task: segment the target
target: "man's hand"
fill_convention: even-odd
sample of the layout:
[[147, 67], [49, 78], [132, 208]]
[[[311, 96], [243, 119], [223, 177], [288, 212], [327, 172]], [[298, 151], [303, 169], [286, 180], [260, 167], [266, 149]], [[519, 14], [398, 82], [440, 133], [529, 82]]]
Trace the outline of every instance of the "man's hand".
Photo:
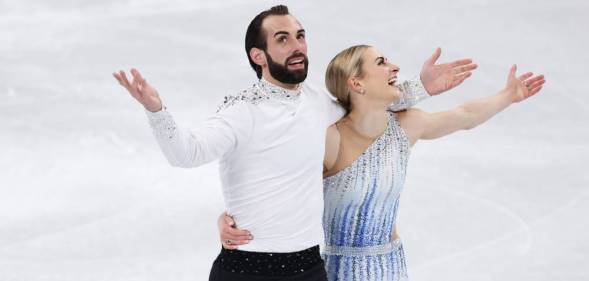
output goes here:
[[136, 69], [131, 69], [131, 73], [133, 77], [133, 81], [129, 82], [126, 75], [122, 70], [117, 73], [112, 73], [116, 80], [120, 83], [119, 84], [126, 88], [129, 93], [148, 110], [152, 112], [156, 112], [162, 110], [162, 104], [158, 94], [156, 90], [150, 85], [147, 82]]
[[422, 68], [420, 75], [421, 80], [427, 92], [433, 96], [449, 90], [461, 84], [466, 79], [471, 76], [473, 70], [477, 69], [477, 65], [473, 63], [471, 59], [462, 59], [447, 63], [439, 64], [435, 64], [441, 54], [441, 49], [437, 48], [433, 55], [428, 59], [425, 62]]
[[232, 217], [225, 212], [219, 216], [218, 221], [218, 226], [220, 234], [220, 239], [222, 244], [225, 249], [231, 249], [229, 250], [237, 249], [239, 245], [244, 245], [249, 243], [253, 238], [253, 237], [249, 231], [236, 228], [235, 223]]

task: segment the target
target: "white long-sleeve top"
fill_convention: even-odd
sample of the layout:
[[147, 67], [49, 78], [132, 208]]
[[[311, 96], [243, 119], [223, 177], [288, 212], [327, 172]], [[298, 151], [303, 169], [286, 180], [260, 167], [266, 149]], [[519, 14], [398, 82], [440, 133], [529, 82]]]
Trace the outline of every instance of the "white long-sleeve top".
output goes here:
[[[239, 228], [250, 230], [254, 238], [248, 245], [239, 246], [240, 250], [263, 252], [290, 252], [299, 251], [323, 243], [322, 218], [323, 207], [322, 176], [326, 128], [345, 115], [345, 111], [331, 97], [326, 90], [318, 90], [302, 82], [296, 91], [288, 91], [262, 79], [250, 88], [236, 95], [226, 97], [214, 115], [205, 120], [201, 127], [190, 130], [180, 128], [166, 109], [153, 113], [146, 111], [151, 126], [160, 148], [171, 165], [182, 167], [195, 167], [219, 159], [220, 174], [227, 213], [233, 216]], [[417, 78], [400, 84], [404, 97], [394, 108], [398, 110], [406, 108], [429, 96]]]

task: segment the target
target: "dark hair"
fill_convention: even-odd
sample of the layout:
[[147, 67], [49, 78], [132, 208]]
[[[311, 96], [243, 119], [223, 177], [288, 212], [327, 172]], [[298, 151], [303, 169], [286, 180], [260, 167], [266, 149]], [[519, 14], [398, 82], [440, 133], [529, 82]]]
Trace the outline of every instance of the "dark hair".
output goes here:
[[255, 64], [250, 55], [250, 50], [253, 48], [258, 48], [265, 51], [267, 50], [266, 34], [262, 29], [262, 24], [265, 18], [272, 15], [289, 15], [288, 7], [284, 5], [278, 5], [272, 7], [269, 9], [262, 12], [255, 17], [250, 23], [247, 29], [245, 40], [245, 46], [246, 54], [248, 58], [250, 64], [256, 73], [258, 78], [262, 78], [262, 69], [260, 65]]

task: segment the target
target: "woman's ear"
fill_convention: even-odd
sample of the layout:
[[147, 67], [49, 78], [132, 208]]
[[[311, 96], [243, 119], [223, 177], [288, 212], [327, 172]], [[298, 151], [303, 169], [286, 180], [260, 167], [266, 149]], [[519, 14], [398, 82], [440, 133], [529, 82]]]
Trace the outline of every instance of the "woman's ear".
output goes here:
[[254, 63], [262, 67], [266, 66], [267, 62], [266, 59], [265, 54], [262, 49], [256, 48], [252, 48], [249, 53], [250, 57]]
[[352, 77], [347, 80], [347, 82], [348, 86], [351, 92], [359, 94], [364, 94], [364, 88], [362, 82], [356, 77]]

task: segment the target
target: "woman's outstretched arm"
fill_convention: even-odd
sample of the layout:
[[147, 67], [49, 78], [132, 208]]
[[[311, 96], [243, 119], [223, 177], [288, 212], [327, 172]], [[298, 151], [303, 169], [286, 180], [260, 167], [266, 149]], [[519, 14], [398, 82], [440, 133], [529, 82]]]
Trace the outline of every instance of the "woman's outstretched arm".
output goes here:
[[545, 80], [543, 75], [538, 75], [534, 76], [531, 72], [526, 73], [518, 77], [515, 76], [517, 68], [514, 64], [510, 70], [505, 88], [494, 95], [474, 100], [467, 102], [452, 110], [434, 113], [428, 113], [418, 110], [410, 110], [400, 115], [401, 124], [408, 134], [412, 144], [419, 139], [432, 139], [439, 138], [457, 131], [471, 129], [485, 122], [498, 113], [514, 103], [520, 102], [536, 94], [541, 90]]

